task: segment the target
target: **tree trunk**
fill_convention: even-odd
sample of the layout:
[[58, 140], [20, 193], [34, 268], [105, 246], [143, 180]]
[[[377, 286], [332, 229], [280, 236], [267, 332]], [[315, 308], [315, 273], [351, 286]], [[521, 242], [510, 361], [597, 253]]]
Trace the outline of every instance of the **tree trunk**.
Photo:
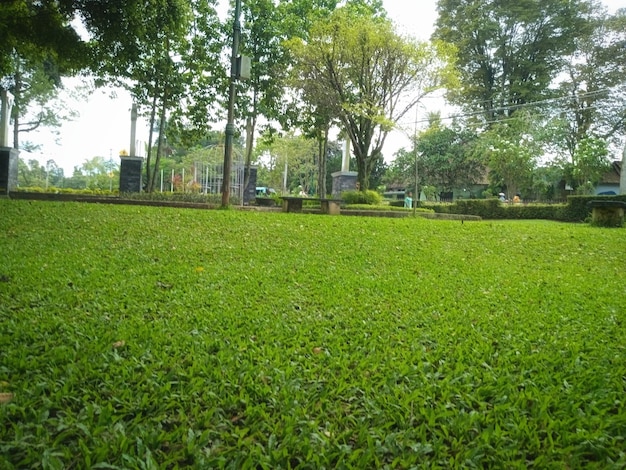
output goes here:
[[22, 76], [18, 65], [18, 68], [13, 76], [14, 80], [14, 89], [13, 93], [14, 97], [14, 103], [10, 118], [13, 117], [13, 148], [18, 149], [20, 148], [19, 139], [19, 128], [20, 118], [19, 120], [21, 106], [22, 94]]
[[148, 147], [146, 161], [146, 176], [147, 180], [146, 183], [146, 187], [149, 191], [151, 184], [151, 172], [150, 170], [152, 150], [153, 132], [156, 115], [157, 98], [155, 93], [152, 104], [151, 108], [150, 121], [150, 126], [148, 140]]
[[154, 192], [155, 184], [161, 157], [162, 151], [166, 117], [167, 103], [168, 99], [167, 88], [165, 88], [163, 93], [162, 100], [162, 104], [160, 112], [160, 116], [159, 137], [157, 147], [157, 151], [153, 167], [150, 187], [149, 191], [150, 193]]

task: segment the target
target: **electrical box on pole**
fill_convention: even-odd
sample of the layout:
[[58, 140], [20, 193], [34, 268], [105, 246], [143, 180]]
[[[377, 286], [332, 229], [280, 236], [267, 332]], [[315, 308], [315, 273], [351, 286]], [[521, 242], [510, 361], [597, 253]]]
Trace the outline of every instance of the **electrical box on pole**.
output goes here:
[[237, 59], [237, 79], [242, 80], [246, 80], [250, 79], [251, 75], [251, 58], [246, 56], [238, 56]]

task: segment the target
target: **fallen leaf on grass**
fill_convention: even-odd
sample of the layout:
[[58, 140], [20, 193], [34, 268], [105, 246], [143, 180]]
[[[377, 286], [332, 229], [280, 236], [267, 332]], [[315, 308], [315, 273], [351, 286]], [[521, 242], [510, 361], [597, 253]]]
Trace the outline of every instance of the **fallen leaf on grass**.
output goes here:
[[124, 340], [119, 340], [121, 341], [116, 341], [113, 345], [112, 344], [113, 348], [120, 348], [124, 346], [126, 344]]
[[13, 399], [14, 395], [13, 393], [0, 393], [0, 404], [4, 404], [8, 403]]
[[320, 347], [314, 347], [312, 351], [314, 354], [318, 354], [322, 353], [322, 348]]

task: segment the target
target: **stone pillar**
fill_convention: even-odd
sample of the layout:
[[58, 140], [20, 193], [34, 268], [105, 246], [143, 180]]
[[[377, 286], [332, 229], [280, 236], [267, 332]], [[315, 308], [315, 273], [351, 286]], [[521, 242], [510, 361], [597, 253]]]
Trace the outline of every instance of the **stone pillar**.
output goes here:
[[622, 166], [620, 171], [619, 184], [619, 193], [622, 194], [626, 194], [626, 147], [624, 147], [624, 151], [622, 154]]
[[351, 171], [339, 171], [331, 174], [332, 178], [332, 197], [337, 199], [341, 197], [341, 192], [347, 191], [356, 190], [358, 173]]
[[257, 168], [256, 166], [251, 166], [244, 170], [244, 181], [247, 181], [247, 185], [244, 189], [243, 196], [243, 201], [244, 205], [248, 205], [251, 201], [255, 201], [256, 197]]
[[120, 174], [119, 189], [120, 193], [138, 193], [142, 191], [142, 178], [143, 174], [142, 169], [143, 159], [142, 157], [128, 156], [120, 156], [121, 161], [120, 168]]
[[344, 172], [348, 172], [349, 170], [350, 158], [350, 142], [349, 138], [344, 141], [344, 146], [342, 156], [342, 167], [341, 171]]
[[131, 110], [131, 130], [130, 145], [130, 149], [129, 156], [136, 156], [136, 132], [137, 112], [137, 108], [136, 104], [133, 104]]
[[18, 159], [19, 151], [16, 149], [8, 147], [0, 147], [0, 194], [7, 195], [12, 191], [13, 191], [17, 188], [18, 172]]
[[9, 147], [12, 145], [9, 141], [9, 130], [12, 106], [14, 102], [14, 98], [12, 94], [6, 90], [2, 90], [0, 93], [0, 148], [5, 147]]

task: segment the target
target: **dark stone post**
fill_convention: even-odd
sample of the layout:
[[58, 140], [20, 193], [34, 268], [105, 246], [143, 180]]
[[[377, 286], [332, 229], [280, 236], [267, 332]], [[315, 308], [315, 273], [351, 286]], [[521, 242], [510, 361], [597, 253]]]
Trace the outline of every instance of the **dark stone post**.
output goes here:
[[120, 156], [121, 161], [120, 168], [120, 177], [119, 188], [120, 194], [125, 193], [138, 193], [142, 191], [142, 170], [143, 158], [134, 156]]
[[16, 149], [8, 147], [0, 147], [0, 194], [8, 195], [9, 193], [17, 188], [18, 176], [18, 159], [19, 151]]
[[353, 171], [340, 171], [332, 173], [332, 197], [338, 199], [341, 197], [342, 192], [346, 191], [355, 190], [357, 186], [357, 181], [358, 173]]
[[245, 169], [244, 177], [244, 181], [247, 181], [247, 185], [244, 189], [243, 196], [243, 204], [248, 205], [251, 201], [255, 201], [256, 197], [257, 168], [254, 166], [250, 166]]

